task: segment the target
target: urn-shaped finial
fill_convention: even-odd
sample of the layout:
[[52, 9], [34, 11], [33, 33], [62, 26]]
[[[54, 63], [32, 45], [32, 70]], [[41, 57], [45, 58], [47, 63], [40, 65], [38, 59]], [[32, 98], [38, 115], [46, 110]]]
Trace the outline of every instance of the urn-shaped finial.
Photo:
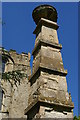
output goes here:
[[49, 5], [41, 5], [37, 7], [33, 10], [32, 15], [33, 18], [36, 24], [38, 24], [39, 20], [42, 18], [44, 18], [50, 20], [54, 22], [57, 22], [57, 12], [55, 8], [53, 6]]

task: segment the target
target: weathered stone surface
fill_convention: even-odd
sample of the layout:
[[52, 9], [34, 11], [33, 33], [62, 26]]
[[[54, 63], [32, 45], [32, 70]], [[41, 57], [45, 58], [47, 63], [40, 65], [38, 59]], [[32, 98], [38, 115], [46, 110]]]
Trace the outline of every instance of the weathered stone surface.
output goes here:
[[60, 109], [59, 113], [56, 109], [55, 111], [55, 108], [52, 108], [48, 106], [49, 107], [44, 106], [46, 107], [42, 106], [40, 106], [40, 108], [36, 110], [39, 111], [34, 117], [35, 118], [49, 118], [47, 119], [52, 118], [54, 119], [52, 120], [55, 120], [56, 117], [56, 119], [57, 120], [57, 118], [60, 119], [60, 118], [68, 120], [72, 118], [73, 120], [73, 114], [72, 113], [68, 111], [69, 112], [65, 111], [62, 110], [62, 112]]
[[38, 69], [40, 65], [41, 62], [41, 64], [47, 66], [45, 67], [51, 68], [55, 70], [62, 71], [64, 71], [64, 68], [61, 54], [59, 49], [48, 47], [50, 46], [45, 47], [47, 46], [41, 46], [41, 49], [38, 50], [34, 56], [33, 65], [33, 72], [32, 70], [33, 73], [36, 72], [37, 68]]
[[29, 77], [31, 75], [30, 62], [30, 56], [28, 52], [28, 54], [24, 53], [20, 54], [16, 53], [16, 51], [11, 50], [8, 52], [11, 58], [12, 59], [8, 59], [7, 63], [6, 61], [5, 72], [6, 72], [18, 70], [21, 70], [25, 72], [25, 74], [27, 70], [29, 72], [27, 73]]
[[61, 112], [56, 111], [53, 109], [51, 110], [50, 108], [46, 107], [45, 108], [45, 113], [43, 117], [46, 118], [60, 118], [58, 119], [62, 118], [65, 119], [65, 118], [69, 119], [73, 118], [73, 114], [70, 112], [65, 111]]
[[[44, 85], [47, 86], [49, 88], [59, 90], [67, 91], [67, 87], [66, 78], [65, 76], [56, 75], [47, 73], [45, 72], [41, 72], [42, 80], [45, 81], [46, 81]], [[46, 84], [47, 84], [48, 85], [46, 85]]]
[[[25, 109], [25, 115], [27, 112], [28, 118], [29, 120], [31, 118], [33, 120], [33, 118], [45, 118], [43, 117], [48, 118], [57, 118], [61, 117], [58, 115], [57, 117], [57, 113], [62, 113], [60, 114], [64, 120], [65, 117], [69, 119], [68, 120], [70, 120], [72, 117], [73, 119], [73, 113], [71, 109], [74, 107], [72, 106], [62, 104], [61, 107], [58, 103], [54, 104], [54, 102], [50, 103], [52, 102], [48, 101], [49, 97], [48, 99], [42, 98], [38, 98], [33, 101], [35, 102], [31, 102], [33, 103], [27, 107], [29, 108]], [[56, 111], [56, 113], [53, 117], [53, 112], [54, 114]], [[45, 113], [46, 111], [47, 115], [45, 115]], [[49, 117], [46, 116], [49, 114]], [[70, 116], [66, 116], [69, 115], [70, 114]]]
[[37, 70], [40, 64], [40, 54], [41, 54], [40, 50], [39, 50], [34, 57], [33, 64], [32, 72], [34, 73], [36, 70], [36, 68]]
[[[47, 67], [57, 70], [61, 71], [65, 69], [63, 67], [63, 63], [64, 62], [60, 61], [60, 59], [55, 58], [57, 57], [53, 58], [52, 58], [41, 56], [41, 64], [46, 66]], [[56, 52], [54, 55], [55, 57]]]
[[45, 40], [49, 40], [50, 42], [58, 44], [58, 42], [57, 31], [51, 28], [50, 28], [43, 26], [42, 27], [42, 39]]
[[1, 111], [0, 116], [0, 120], [2, 120], [2, 118], [4, 118], [8, 119], [9, 115], [9, 114], [4, 112], [3, 114]]
[[[28, 76], [32, 75], [31, 74], [30, 63], [30, 53], [26, 54], [25, 53], [19, 54], [16, 53], [16, 51], [11, 50], [8, 52], [7, 50], [6, 55], [10, 54], [9, 55], [7, 58], [8, 60], [6, 62], [4, 71], [3, 78], [1, 81], [1, 87], [3, 91], [2, 105], [1, 112], [2, 118], [7, 118], [5, 117], [12, 118], [26, 118], [28, 117], [24, 115], [24, 110], [28, 105], [28, 99], [30, 88], [30, 83], [28, 81]], [[4, 55], [5, 57], [5, 54]]]
[[[11, 99], [11, 91], [12, 87], [11, 89], [11, 83], [9, 81], [3, 80], [2, 79], [1, 84], [2, 90], [4, 91], [3, 95], [2, 106], [2, 112], [9, 112], [9, 110]], [[11, 81], [12, 83], [12, 80]]]
[[21, 117], [25, 118], [28, 117], [24, 115], [24, 110], [28, 105], [28, 98], [29, 90], [28, 92], [29, 86], [29, 84], [27, 79], [25, 78], [21, 80], [19, 85], [18, 81], [17, 83], [17, 87], [14, 83], [12, 91], [12, 96], [11, 100], [12, 104], [10, 105], [10, 109], [9, 114], [11, 118], [21, 118]]
[[[58, 26], [56, 22], [57, 20], [57, 11], [51, 6], [47, 5], [43, 5], [38, 7], [33, 11], [33, 18], [35, 21], [37, 25], [36, 30], [35, 28], [34, 34], [36, 34], [35, 47], [32, 52], [33, 56], [33, 63], [32, 74], [31, 76], [30, 61], [30, 53], [26, 54], [26, 53], [17, 54], [15, 50], [10, 50], [9, 52], [5, 50], [3, 50], [2, 55], [2, 59], [5, 63], [5, 70], [3, 75], [7, 75], [5, 76], [4, 76], [1, 82], [1, 87], [3, 91], [2, 107], [1, 109], [2, 113], [0, 113], [0, 115], [3, 119], [3, 117], [7, 118], [25, 118], [29, 120], [31, 118], [32, 120], [35, 118], [73, 118], [73, 111], [74, 105], [72, 102], [71, 96], [67, 91], [67, 84], [66, 79], [67, 71], [64, 70], [64, 68], [60, 49], [61, 50], [62, 46], [58, 41], [57, 30], [59, 26]], [[37, 18], [35, 17], [38, 16]]]
[[[15, 81], [12, 80], [8, 81], [9, 80], [5, 81], [4, 80], [0, 81], [2, 82], [2, 89], [4, 90], [3, 101], [2, 108], [2, 112], [7, 112], [9, 113], [9, 117], [12, 118], [19, 118], [23, 117], [26, 118], [26, 116], [24, 116], [24, 110], [28, 105], [28, 99], [29, 91], [28, 91], [30, 86], [28, 82], [28, 79], [26, 78], [24, 78], [19, 81], [21, 82], [17, 81], [15, 84]], [[12, 82], [13, 86], [12, 88], [11, 84]]]
[[[52, 23], [52, 22], [42, 18], [39, 24], [36, 28], [34, 32], [34, 34], [36, 34], [35, 46], [38, 42], [40, 38], [41, 39], [44, 41], [46, 40], [47, 41], [51, 43], [53, 43], [58, 44], [59, 42], [58, 43], [58, 38], [56, 28], [57, 30], [58, 26], [56, 23]], [[53, 29], [54, 26], [55, 29]], [[44, 23], [45, 23], [45, 24], [44, 25]]]
[[[67, 73], [68, 72], [64, 70], [64, 68], [61, 53], [60, 49], [63, 47], [59, 44], [58, 40], [57, 31], [58, 26], [57, 23], [49, 20], [52, 20], [47, 17], [49, 16], [41, 18], [44, 13], [40, 15], [41, 11], [43, 11], [45, 8], [44, 4], [40, 9], [40, 6], [36, 8], [33, 12], [33, 18], [35, 21], [37, 25], [36, 30], [35, 28], [34, 34], [36, 34], [35, 47], [33, 50], [32, 55], [33, 53], [33, 67], [32, 74], [29, 80], [31, 84], [29, 97], [28, 102], [29, 100], [29, 104], [28, 106], [25, 110], [25, 114], [29, 115], [28, 116], [28, 120], [30, 117], [32, 120], [35, 118], [73, 118], [73, 115], [72, 110], [74, 106], [72, 102], [70, 94], [68, 94], [67, 89], [66, 77]], [[36, 19], [36, 14], [39, 15], [39, 20], [37, 17]], [[38, 21], [38, 25], [37, 23]], [[55, 109], [54, 107], [55, 105]]]
[[50, 103], [50, 102], [55, 104], [57, 103], [59, 105], [63, 104], [66, 105], [72, 105], [73, 107], [72, 102], [69, 95], [67, 91], [67, 87], [66, 78], [63, 76], [56, 75], [47, 73], [45, 72], [41, 72], [41, 74], [39, 78], [37, 79], [36, 80], [32, 85], [30, 88], [29, 100], [27, 101], [29, 101], [29, 105], [33, 103], [38, 97], [44, 101], [45, 100]]
[[33, 11], [32, 15], [35, 22], [37, 24], [41, 18], [45, 18], [55, 22], [57, 22], [57, 12], [55, 8], [53, 6], [49, 5], [41, 5], [37, 7], [36, 7]]

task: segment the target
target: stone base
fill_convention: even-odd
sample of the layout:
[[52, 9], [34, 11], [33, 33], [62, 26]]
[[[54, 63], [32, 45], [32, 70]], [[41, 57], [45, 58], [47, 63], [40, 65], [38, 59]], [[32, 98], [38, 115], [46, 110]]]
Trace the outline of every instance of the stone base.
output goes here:
[[49, 102], [50, 101], [45, 102], [47, 101], [43, 102], [45, 101], [40, 99], [41, 98], [36, 98], [34, 102], [33, 103], [29, 105], [27, 109], [25, 109], [25, 114], [27, 115], [27, 119], [29, 120], [30, 118], [32, 120], [37, 118], [41, 119], [42, 118], [64, 118], [65, 120], [65, 118], [69, 120], [70, 119], [71, 120], [73, 118], [73, 114], [72, 110], [73, 106], [61, 105]]

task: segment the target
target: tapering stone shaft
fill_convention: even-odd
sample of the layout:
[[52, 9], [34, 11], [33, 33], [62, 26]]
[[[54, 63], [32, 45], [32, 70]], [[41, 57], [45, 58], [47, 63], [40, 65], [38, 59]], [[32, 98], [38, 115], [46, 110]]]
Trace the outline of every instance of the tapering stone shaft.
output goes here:
[[31, 119], [36, 118], [73, 118], [73, 115], [72, 110], [74, 106], [72, 102], [71, 97], [68, 93], [67, 91], [67, 87], [66, 78], [67, 72], [64, 68], [62, 59], [61, 52], [62, 45], [60, 44], [59, 43], [57, 33], [58, 26], [56, 22], [57, 22], [57, 12], [55, 8], [51, 6], [47, 5], [41, 5], [34, 9], [33, 14], [33, 18], [36, 24], [37, 24], [36, 28], [33, 33], [36, 34], [35, 46], [32, 52], [33, 58], [33, 64], [32, 75], [30, 79], [31, 87], [31, 91], [29, 97], [29, 105], [27, 109], [25, 110], [25, 114], [29, 115], [28, 116], [28, 120], [30, 117]]

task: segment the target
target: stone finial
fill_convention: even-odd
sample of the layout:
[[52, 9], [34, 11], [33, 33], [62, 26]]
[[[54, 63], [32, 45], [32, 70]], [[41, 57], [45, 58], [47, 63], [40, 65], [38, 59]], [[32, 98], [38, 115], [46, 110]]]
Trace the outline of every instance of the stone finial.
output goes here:
[[32, 16], [36, 24], [38, 24], [39, 20], [42, 18], [43, 18], [53, 21], [53, 22], [57, 22], [57, 12], [55, 8], [53, 6], [49, 5], [41, 5], [37, 7], [33, 10]]

